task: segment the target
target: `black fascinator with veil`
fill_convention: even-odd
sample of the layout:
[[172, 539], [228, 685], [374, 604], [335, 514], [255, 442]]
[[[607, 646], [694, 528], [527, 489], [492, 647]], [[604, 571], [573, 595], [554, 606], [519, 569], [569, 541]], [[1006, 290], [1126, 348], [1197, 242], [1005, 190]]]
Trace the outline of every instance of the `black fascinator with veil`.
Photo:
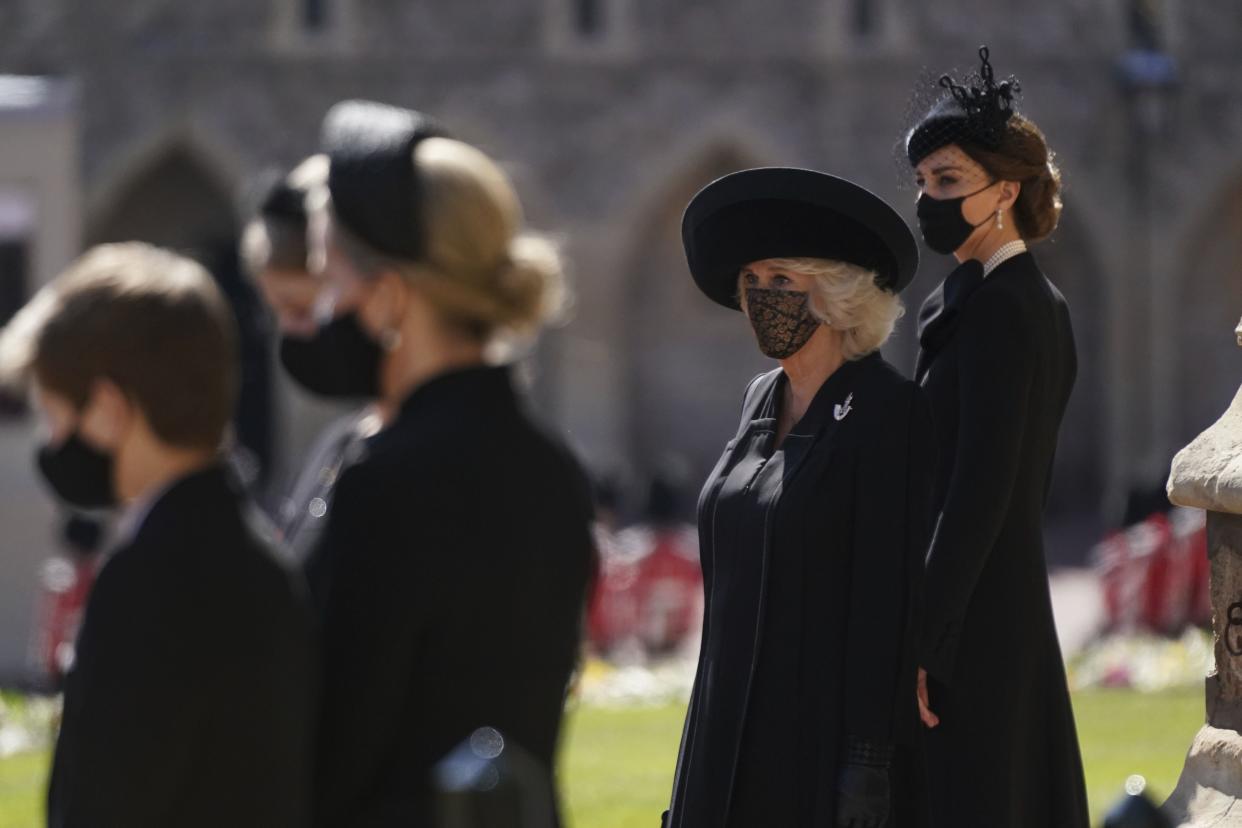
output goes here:
[[900, 149], [900, 159], [907, 175], [909, 168], [917, 165], [935, 151], [951, 144], [973, 145], [989, 150], [997, 149], [1002, 139], [1006, 125], [1015, 112], [1015, 104], [1021, 85], [1011, 76], [1001, 81], [996, 81], [988, 47], [983, 46], [977, 51], [981, 62], [979, 70], [958, 80], [949, 74], [942, 74], [934, 84], [920, 84], [913, 95]]

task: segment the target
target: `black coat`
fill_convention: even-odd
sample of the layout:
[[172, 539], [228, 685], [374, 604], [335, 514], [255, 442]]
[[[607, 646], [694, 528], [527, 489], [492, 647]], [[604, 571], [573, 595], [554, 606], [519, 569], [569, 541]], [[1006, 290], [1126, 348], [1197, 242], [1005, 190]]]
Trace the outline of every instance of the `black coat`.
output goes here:
[[64, 716], [56, 747], [48, 801], [49, 825], [111, 828], [309, 825], [316, 671], [311, 613], [299, 578], [279, 564], [267, 539], [272, 531], [238, 492], [227, 473], [219, 467], [181, 479], [156, 501], [135, 533], [104, 564], [88, 603], [64, 697]]
[[943, 722], [927, 738], [929, 783], [938, 825], [960, 828], [1087, 828], [1088, 818], [1083, 773], [1064, 669], [1053, 619], [1041, 527], [1059, 428], [1077, 370], [1069, 312], [1063, 298], [1026, 252], [1001, 263], [975, 290], [951, 291], [946, 313], [944, 290], [935, 291], [923, 309], [923, 342], [938, 344], [920, 354], [920, 373], [933, 411], [940, 448], [933, 502], [940, 513], [927, 564], [925, 630], [920, 660], [932, 678], [932, 707]]
[[930, 481], [934, 454], [929, 409], [921, 391], [875, 354], [844, 365], [827, 380], [780, 447], [773, 447], [778, 408], [786, 380], [779, 369], [761, 377], [749, 389], [738, 436], [728, 443], [700, 498], [699, 527], [706, 596], [704, 630], [697, 676], [687, 716], [667, 824], [672, 828], [721, 828], [725, 826], [834, 826], [839, 762], [848, 736], [896, 746], [894, 828], [922, 825], [923, 794], [918, 774], [915, 681], [918, 594], [928, 530]]
[[312, 557], [321, 566], [325, 699], [319, 746], [316, 822], [321, 825], [426, 825], [431, 806], [428, 779], [431, 766], [481, 726], [495, 727], [551, 771], [567, 685], [578, 656], [587, 582], [594, 563], [589, 485], [573, 456], [526, 417], [503, 368], [477, 368], [441, 376], [414, 390], [391, 425], [365, 442], [363, 456], [341, 474], [322, 540]]

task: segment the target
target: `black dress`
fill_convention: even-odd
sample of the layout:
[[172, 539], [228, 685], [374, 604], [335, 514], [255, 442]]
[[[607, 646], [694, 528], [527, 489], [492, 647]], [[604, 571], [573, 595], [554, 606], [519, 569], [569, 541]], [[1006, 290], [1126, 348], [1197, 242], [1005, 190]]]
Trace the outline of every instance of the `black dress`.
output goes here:
[[954, 290], [961, 268], [942, 288], [935, 291], [922, 311], [920, 374], [934, 413], [940, 449], [933, 504], [941, 512], [927, 562], [925, 632], [920, 660], [931, 676], [932, 707], [942, 724], [927, 735], [929, 782], [937, 824], [959, 828], [1085, 828], [1089, 824], [1082, 766], [1062, 659], [1053, 619], [1041, 529], [1059, 427], [1076, 374], [1076, 356], [1067, 305], [1027, 252], [1002, 262], [982, 283]]
[[269, 540], [273, 532], [221, 466], [180, 479], [155, 501], [132, 539], [125, 539], [103, 566], [90, 597], [79, 637], [75, 662], [66, 682], [63, 720], [56, 747], [48, 799], [48, 824], [54, 828], [81, 826], [124, 826], [128, 828], [309, 826], [317, 675], [311, 613], [300, 578], [279, 562]]
[[738, 436], [730, 442], [700, 496], [699, 525], [706, 594], [704, 632], [696, 681], [687, 716], [667, 824], [673, 828], [720, 828], [724, 826], [834, 826], [839, 759], [848, 736], [899, 747], [894, 771], [894, 828], [923, 825], [916, 724], [915, 671], [917, 604], [929, 513], [928, 499], [934, 451], [929, 412], [921, 391], [875, 354], [842, 366], [821, 386], [808, 410], [779, 447], [774, 445], [777, 407], [787, 380], [779, 369], [759, 378], [749, 389]]
[[552, 771], [567, 683], [577, 660], [588, 577], [594, 566], [589, 484], [572, 455], [526, 417], [504, 368], [477, 368], [439, 376], [413, 391], [390, 426], [365, 441], [363, 456], [342, 472], [327, 514], [327, 526], [313, 555], [322, 577], [313, 583], [322, 611], [325, 697], [319, 743], [316, 821], [317, 825], [430, 825], [429, 773], [434, 764], [481, 726], [494, 727]]

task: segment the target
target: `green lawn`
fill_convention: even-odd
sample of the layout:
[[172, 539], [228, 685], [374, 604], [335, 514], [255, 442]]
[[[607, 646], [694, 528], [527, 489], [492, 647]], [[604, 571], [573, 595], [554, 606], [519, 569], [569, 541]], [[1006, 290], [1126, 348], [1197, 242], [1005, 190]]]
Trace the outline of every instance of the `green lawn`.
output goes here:
[[[574, 827], [583, 828], [656, 828], [660, 812], [666, 807], [685, 708], [676, 706], [645, 709], [606, 710], [585, 708], [573, 712], [569, 720], [566, 753], [562, 761], [564, 791]], [[1142, 694], [1131, 691], [1100, 691], [1079, 692], [1074, 700], [1094, 822], [1099, 822], [1105, 810], [1121, 795], [1126, 777], [1137, 772], [1147, 777], [1152, 796], [1162, 801], [1172, 790], [1181, 771], [1184, 755], [1203, 720], [1203, 693], [1197, 690]]]
[[1146, 694], [1120, 690], [1099, 690], [1079, 693], [1073, 698], [1094, 823], [1098, 822], [1107, 808], [1122, 794], [1125, 780], [1131, 774], [1141, 774], [1148, 779], [1148, 792], [1160, 803], [1172, 793], [1181, 771], [1186, 753], [1204, 720], [1204, 694], [1200, 688]]
[[0, 761], [0, 828], [25, 828], [41, 825], [43, 816], [43, 798], [49, 755], [45, 753], [22, 754]]
[[[682, 706], [666, 706], [642, 709], [577, 708], [569, 715], [565, 755], [562, 761], [564, 791], [573, 825], [579, 828], [654, 828], [666, 803], [681, 729]], [[1181, 768], [1184, 754], [1203, 719], [1202, 692], [1195, 690], [1142, 695], [1126, 691], [1093, 691], [1077, 694], [1075, 704], [1094, 817], [1097, 821], [1104, 810], [1120, 793], [1126, 776], [1139, 772], [1147, 777], [1153, 794], [1160, 798], [1171, 792]], [[47, 755], [35, 754], [0, 760], [0, 828], [25, 828], [39, 824]]]

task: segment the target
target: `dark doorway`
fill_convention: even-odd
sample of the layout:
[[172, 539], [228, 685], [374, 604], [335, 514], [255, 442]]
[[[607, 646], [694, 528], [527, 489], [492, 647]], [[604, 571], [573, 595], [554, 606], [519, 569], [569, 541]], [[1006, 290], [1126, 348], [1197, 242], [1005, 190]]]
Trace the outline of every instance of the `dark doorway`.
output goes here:
[[[4, 326], [27, 301], [29, 288], [29, 240], [22, 235], [6, 238], [0, 237], [0, 329]], [[27, 404], [24, 395], [0, 387], [0, 422], [24, 417], [27, 412]]]
[[1242, 382], [1242, 348], [1238, 347], [1234, 331], [1242, 314], [1242, 181], [1238, 181], [1230, 194], [1222, 198], [1211, 212], [1211, 221], [1199, 223], [1205, 230], [1188, 248], [1188, 255], [1182, 259], [1190, 264], [1181, 277], [1177, 292], [1177, 337], [1178, 361], [1174, 387], [1167, 390], [1175, 401], [1176, 446], [1184, 446], [1213, 423], [1226, 411]]
[[723, 149], [708, 153], [669, 190], [654, 214], [627, 271], [628, 292], [626, 353], [629, 359], [629, 458], [640, 480], [647, 481], [654, 472], [675, 468], [694, 490], [678, 499], [687, 509], [693, 506], [698, 487], [716, 461], [724, 445], [736, 432], [745, 385], [755, 375], [776, 365], [759, 353], [748, 323], [740, 313], [713, 304], [699, 292], [687, 270], [680, 235], [680, 215], [695, 192], [716, 177], [753, 165], [736, 152]]

